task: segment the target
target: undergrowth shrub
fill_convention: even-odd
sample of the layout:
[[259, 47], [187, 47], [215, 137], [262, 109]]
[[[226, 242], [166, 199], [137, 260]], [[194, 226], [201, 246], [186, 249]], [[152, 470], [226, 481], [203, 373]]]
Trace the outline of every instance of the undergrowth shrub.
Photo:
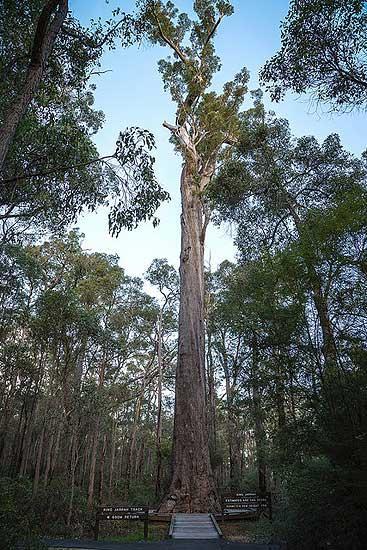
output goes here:
[[365, 474], [361, 471], [355, 471], [345, 470], [332, 464], [326, 458], [312, 459], [302, 466], [294, 467], [284, 474], [282, 488], [283, 496], [281, 505], [275, 515], [273, 529], [276, 535], [288, 541], [289, 550], [362, 550], [366, 549], [367, 531], [367, 495]]

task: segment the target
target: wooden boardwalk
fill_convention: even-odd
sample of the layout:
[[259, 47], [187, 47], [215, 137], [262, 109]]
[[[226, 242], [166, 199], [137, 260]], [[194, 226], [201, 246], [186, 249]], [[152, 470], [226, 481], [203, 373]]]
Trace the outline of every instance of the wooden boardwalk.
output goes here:
[[174, 539], [200, 539], [204, 540], [213, 539], [217, 539], [222, 535], [213, 517], [209, 514], [192, 514], [178, 513], [173, 516], [170, 531], [170, 536]]

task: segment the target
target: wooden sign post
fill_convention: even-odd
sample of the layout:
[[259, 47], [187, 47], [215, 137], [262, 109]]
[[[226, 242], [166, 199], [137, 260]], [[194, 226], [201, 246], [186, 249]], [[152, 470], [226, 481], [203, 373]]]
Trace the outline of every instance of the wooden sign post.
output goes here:
[[98, 540], [99, 532], [99, 527], [100, 521], [119, 521], [123, 520], [136, 521], [144, 521], [144, 540], [148, 539], [148, 532], [149, 512], [148, 507], [130, 506], [106, 506], [104, 507], [99, 507], [97, 511], [94, 536], [95, 540]]

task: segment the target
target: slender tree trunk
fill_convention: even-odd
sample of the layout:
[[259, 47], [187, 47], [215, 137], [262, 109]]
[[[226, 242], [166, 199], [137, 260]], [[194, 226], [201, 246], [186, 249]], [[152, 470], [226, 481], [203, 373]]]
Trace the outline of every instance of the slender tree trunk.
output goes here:
[[[317, 311], [323, 338], [322, 352], [326, 365], [336, 365], [337, 361], [337, 348], [332, 325], [328, 309], [327, 299], [323, 291], [322, 284], [322, 280], [317, 271], [313, 262], [308, 257], [305, 260], [308, 278], [312, 294], [313, 301]], [[295, 224], [299, 236], [302, 236], [302, 222], [296, 208], [294, 198], [288, 193], [286, 189], [282, 187], [281, 189], [284, 194], [291, 215]]]
[[98, 415], [95, 421], [95, 426], [92, 443], [91, 459], [89, 475], [88, 492], [88, 507], [90, 510], [93, 506], [94, 493], [97, 455], [99, 439], [99, 434], [100, 418]]
[[252, 341], [252, 385], [255, 431], [256, 455], [257, 459], [259, 491], [263, 493], [266, 492], [267, 487], [266, 470], [267, 472], [265, 454], [265, 432], [263, 422], [263, 413], [261, 403], [259, 372], [258, 345], [256, 334], [254, 334]]
[[211, 332], [207, 330], [207, 369], [208, 391], [208, 418], [209, 440], [209, 444], [211, 456], [215, 458], [217, 451], [217, 431], [216, 408], [216, 400], [215, 377], [215, 371], [212, 351]]
[[39, 87], [44, 71], [47, 62], [57, 36], [66, 17], [68, 9], [68, 0], [49, 0], [45, 5], [39, 17], [33, 43], [31, 57], [24, 83], [18, 97], [14, 101], [5, 112], [3, 124], [0, 128], [0, 173], [1, 173], [7, 154], [12, 142], [18, 126], [27, 109]]
[[137, 457], [136, 449], [137, 447], [137, 439], [138, 427], [141, 415], [141, 411], [142, 403], [144, 399], [146, 382], [145, 376], [142, 383], [141, 392], [136, 402], [134, 413], [134, 420], [131, 435], [129, 456], [128, 457], [128, 461], [126, 465], [126, 472], [125, 477], [126, 481], [125, 492], [125, 498], [128, 499], [129, 495], [130, 486], [131, 478], [131, 473], [135, 468]]
[[157, 344], [158, 372], [157, 404], [157, 417], [156, 440], [156, 477], [155, 496], [159, 498], [161, 491], [161, 480], [162, 458], [161, 439], [162, 441], [162, 308], [159, 313], [158, 326], [158, 340]]
[[104, 478], [104, 469], [105, 461], [107, 446], [107, 436], [108, 435], [104, 434], [100, 461], [99, 468], [99, 474], [98, 495], [98, 505], [102, 505], [103, 500]]
[[194, 512], [214, 511], [219, 506], [209, 457], [209, 443], [207, 421], [205, 361], [204, 294], [204, 248], [205, 228], [203, 228], [203, 208], [199, 194], [199, 189], [195, 176], [190, 172], [189, 163], [185, 164], [181, 178], [181, 197], [182, 203], [181, 226], [180, 287], [178, 361], [176, 375], [175, 408], [172, 465], [172, 478], [168, 494], [161, 506], [161, 511]]
[[26, 418], [27, 422], [26, 425], [26, 429], [23, 447], [22, 446], [21, 453], [22, 451], [19, 473], [20, 476], [25, 476], [27, 472], [29, 459], [32, 440], [33, 427], [35, 426], [38, 410], [38, 404], [35, 404], [36, 397], [35, 397], [29, 414]]
[[116, 454], [116, 441], [117, 423], [115, 420], [113, 423], [112, 438], [111, 459], [109, 473], [109, 497], [110, 501], [112, 500], [113, 486], [114, 478]]
[[275, 371], [275, 397], [278, 419], [278, 426], [280, 431], [285, 434], [287, 420], [286, 416], [285, 403], [285, 379], [283, 369], [285, 369], [285, 361], [282, 362], [282, 355], [275, 353], [274, 355]]
[[63, 421], [61, 419], [58, 424], [58, 428], [57, 432], [56, 441], [52, 457], [51, 466], [51, 477], [54, 475], [56, 468], [59, 453], [60, 447], [61, 434], [63, 425]]
[[[95, 482], [96, 467], [98, 447], [100, 436], [101, 413], [102, 412], [98, 411], [95, 420], [95, 427], [93, 441], [92, 446], [91, 459], [89, 480], [88, 489], [88, 508], [91, 509], [93, 505]], [[100, 393], [103, 387], [105, 378], [106, 361], [107, 361], [106, 357], [107, 353], [104, 351], [102, 362], [99, 369], [99, 374], [98, 387], [97, 392]]]
[[45, 425], [43, 425], [40, 438], [38, 450], [37, 455], [35, 470], [33, 485], [33, 494], [34, 496], [37, 492], [39, 483], [41, 467], [42, 456], [43, 452], [43, 448], [45, 433]]
[[70, 487], [70, 493], [68, 511], [67, 522], [67, 526], [70, 527], [72, 519], [73, 513], [74, 500], [75, 492], [75, 486], [76, 470], [79, 457], [78, 451], [77, 434], [77, 428], [74, 428], [71, 443], [70, 471], [71, 480]]
[[329, 313], [327, 300], [324, 295], [320, 278], [313, 266], [307, 266], [309, 274], [310, 282], [312, 289], [313, 300], [318, 314], [323, 338], [322, 352], [325, 360], [326, 365], [332, 365], [337, 363], [337, 348]]
[[48, 449], [47, 453], [45, 470], [43, 483], [45, 487], [47, 486], [48, 482], [48, 480], [51, 468], [51, 462], [52, 452], [54, 441], [54, 432], [52, 431], [50, 438], [49, 444], [48, 445]]
[[222, 342], [223, 346], [222, 359], [222, 365], [225, 377], [226, 397], [227, 411], [226, 420], [227, 436], [229, 456], [229, 472], [230, 485], [232, 489], [238, 488], [241, 464], [241, 447], [240, 428], [238, 424], [236, 412], [234, 408], [234, 401], [236, 389], [234, 381], [231, 381], [230, 371], [228, 365], [228, 359], [226, 349], [225, 335], [222, 333]]

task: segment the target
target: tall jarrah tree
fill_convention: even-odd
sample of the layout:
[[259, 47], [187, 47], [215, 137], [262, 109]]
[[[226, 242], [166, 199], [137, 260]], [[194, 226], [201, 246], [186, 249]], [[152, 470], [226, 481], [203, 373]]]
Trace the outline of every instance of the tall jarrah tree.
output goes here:
[[146, 23], [146, 34], [151, 42], [167, 47], [171, 50], [171, 58], [159, 61], [159, 70], [162, 75], [165, 89], [169, 91], [177, 107], [175, 124], [163, 123], [171, 134], [171, 140], [183, 160], [180, 186], [182, 207], [181, 222], [180, 293], [178, 360], [176, 376], [175, 411], [171, 484], [168, 493], [161, 506], [162, 511], [202, 512], [216, 509], [218, 502], [209, 456], [208, 431], [206, 412], [205, 342], [204, 309], [204, 247], [206, 230], [210, 219], [210, 212], [206, 199], [206, 190], [215, 172], [218, 158], [223, 149], [235, 142], [239, 124], [239, 110], [247, 90], [248, 72], [244, 68], [233, 80], [225, 85], [221, 94], [209, 90], [213, 74], [220, 69], [220, 61], [214, 52], [213, 39], [222, 20], [233, 13], [231, 3], [221, 0], [202, 0], [194, 2], [195, 19], [191, 19], [187, 14], [179, 12], [172, 2], [148, 1], [141, 2], [142, 16]]

